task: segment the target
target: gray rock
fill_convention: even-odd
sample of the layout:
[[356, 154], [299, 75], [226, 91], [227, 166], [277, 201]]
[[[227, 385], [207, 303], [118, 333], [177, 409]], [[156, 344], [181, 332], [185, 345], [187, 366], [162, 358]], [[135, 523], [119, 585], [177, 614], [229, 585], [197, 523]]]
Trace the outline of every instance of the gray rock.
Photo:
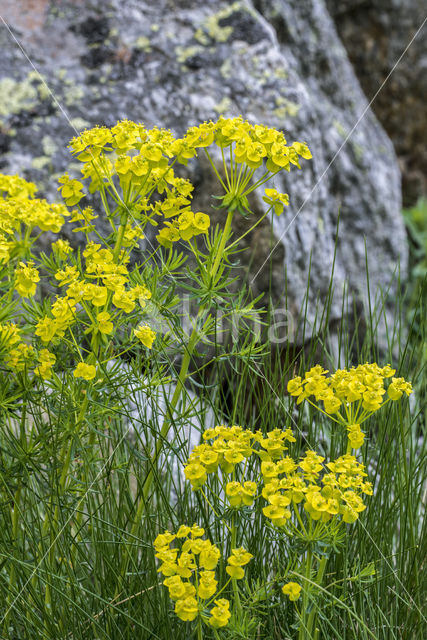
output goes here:
[[427, 87], [427, 42], [426, 5], [425, 0], [347, 0], [328, 0], [328, 4], [341, 38], [366, 96], [371, 100], [382, 87], [372, 104], [372, 108], [394, 144], [402, 172], [403, 197], [405, 206], [413, 205], [419, 197], [427, 197], [427, 107], [426, 103]]
[[[314, 158], [301, 170], [276, 179], [274, 187], [291, 195], [287, 213], [274, 221], [273, 253], [270, 223], [266, 222], [247, 238], [247, 250], [243, 255], [254, 294], [268, 294], [280, 308], [286, 296], [294, 317], [301, 311], [310, 272], [307, 336], [315, 319], [317, 302], [326, 300], [334, 257], [337, 216], [341, 216], [333, 280], [335, 295], [330, 314], [331, 321], [340, 322], [343, 290], [346, 282], [355, 304], [366, 305], [365, 243], [370, 260], [370, 285], [373, 295], [389, 284], [399, 264], [404, 275], [407, 262], [406, 238], [400, 212], [400, 176], [393, 146], [368, 106], [323, 0], [263, 0], [228, 3], [223, 1], [159, 0], [155, 4], [141, 0], [115, 0], [105, 3], [87, 2], [79, 5], [69, 0], [56, 4], [7, 1], [4, 13], [12, 32], [0, 26], [0, 70], [1, 171], [18, 172], [40, 183], [47, 196], [56, 197], [55, 177], [65, 170], [71, 159], [65, 147], [69, 138], [86, 125], [114, 124], [117, 119], [127, 118], [168, 127], [180, 134], [188, 126], [221, 114], [236, 115], [285, 130], [287, 140], [307, 140]], [[194, 208], [211, 213], [212, 176], [205, 162], [188, 166], [197, 187]], [[13, 35], [46, 81], [41, 82]], [[264, 205], [259, 196], [251, 204], [259, 213]], [[245, 230], [248, 222], [240, 218], [235, 224]], [[270, 291], [269, 268], [274, 272]]]
[[[173, 419], [158, 464], [158, 468], [170, 485], [172, 502], [176, 501], [180, 493], [179, 489], [185, 484], [184, 468], [185, 463], [194, 447], [200, 444], [203, 431], [221, 423], [212, 406], [189, 389], [185, 389], [173, 415]], [[132, 379], [132, 375], [127, 372], [129, 383], [124, 391], [127, 402], [123, 415], [128, 431], [126, 435], [144, 457], [152, 459], [162, 426], [169, 413], [171, 401], [176, 388], [175, 383], [167, 383], [154, 387], [144, 388], [144, 381], [136, 377]], [[126, 371], [126, 365], [121, 364], [122, 371]]]

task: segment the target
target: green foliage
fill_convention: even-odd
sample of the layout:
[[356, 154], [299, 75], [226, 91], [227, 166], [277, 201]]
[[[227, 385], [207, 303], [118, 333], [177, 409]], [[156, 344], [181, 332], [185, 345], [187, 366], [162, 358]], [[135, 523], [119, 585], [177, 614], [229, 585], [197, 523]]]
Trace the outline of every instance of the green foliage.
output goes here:
[[423, 280], [427, 275], [427, 199], [420, 199], [416, 205], [409, 209], [403, 210], [404, 219], [407, 227], [411, 245], [411, 250], [410, 254], [412, 270], [412, 274], [414, 278]]
[[[244, 288], [235, 294], [231, 267], [241, 249], [232, 229], [233, 215], [253, 218], [247, 197], [281, 170], [289, 170], [312, 156], [304, 142], [287, 145], [282, 133], [235, 118], [190, 128], [180, 140], [167, 131], [127, 122], [86, 131], [70, 145], [82, 166], [82, 181], [63, 175], [59, 188], [67, 206], [35, 198], [36, 187], [16, 176], [0, 176], [0, 379], [0, 547], [1, 637], [7, 639], [62, 639], [87, 640], [212, 638], [297, 639], [421, 638], [422, 620], [423, 467], [425, 422], [426, 364], [415, 345], [426, 343], [426, 328], [422, 313], [406, 335], [401, 325], [401, 300], [393, 326], [387, 325], [386, 296], [370, 306], [364, 336], [357, 335], [360, 317], [354, 319], [355, 330], [350, 333], [344, 316], [338, 331], [338, 348], [332, 351], [329, 318], [333, 289], [303, 348], [285, 341], [280, 348], [260, 342], [260, 327], [269, 328], [269, 311], [256, 310], [256, 302]], [[269, 462], [268, 433], [286, 433], [290, 454], [306, 484], [321, 487], [322, 463], [347, 455], [358, 470], [367, 469], [374, 493], [354, 502], [355, 508], [328, 506], [306, 486], [304, 504], [273, 513], [261, 491], [269, 484], [258, 463]], [[205, 540], [220, 550], [216, 576], [199, 574], [208, 595], [199, 615], [200, 599], [176, 607], [176, 617], [159, 572], [159, 559], [168, 573], [176, 569], [158, 535], [167, 530], [176, 532], [184, 522], [193, 532], [184, 544], [203, 528]], [[235, 464], [209, 475], [209, 492], [193, 491], [183, 472], [189, 456], [188, 427], [201, 434], [218, 424], [239, 425], [259, 439], [241, 474]], [[378, 367], [382, 377], [393, 377], [386, 390], [382, 383], [353, 410], [325, 381], [300, 403], [302, 379], [319, 360], [329, 371], [378, 360], [376, 334], [382, 321], [389, 340], [383, 363], [394, 361], [397, 382], [389, 366]], [[212, 230], [207, 214], [190, 211], [193, 186], [174, 170], [199, 153], [205, 153], [224, 190], [220, 200], [225, 221]], [[74, 248], [60, 235], [43, 254], [36, 248], [41, 233], [59, 234], [65, 223], [77, 239]], [[251, 224], [254, 229], [269, 212], [281, 213], [288, 196], [265, 189], [266, 213]], [[105, 238], [100, 235], [94, 222], [100, 213], [111, 227]], [[295, 335], [305, 334], [305, 315], [302, 309]], [[94, 193], [100, 207], [79, 206]], [[260, 486], [255, 495], [252, 485], [227, 487], [243, 479]], [[411, 380], [416, 392], [407, 400], [410, 387], [402, 378]], [[358, 465], [350, 451], [362, 447]]]

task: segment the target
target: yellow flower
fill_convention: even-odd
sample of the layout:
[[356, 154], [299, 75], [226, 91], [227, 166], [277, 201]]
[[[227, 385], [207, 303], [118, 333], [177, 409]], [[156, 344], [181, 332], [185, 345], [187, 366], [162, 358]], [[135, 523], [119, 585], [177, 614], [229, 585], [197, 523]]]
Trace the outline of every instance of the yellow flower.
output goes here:
[[168, 547], [173, 540], [175, 539], [176, 535], [173, 534], [166, 530], [163, 534], [159, 534], [154, 541], [154, 546], [156, 550], [160, 550], [161, 548]]
[[365, 434], [362, 432], [359, 424], [352, 424], [347, 427], [348, 437], [350, 444], [353, 449], [358, 449], [364, 444]]
[[135, 336], [141, 341], [143, 345], [150, 349], [151, 349], [154, 341], [156, 337], [156, 333], [147, 325], [140, 325], [134, 331]]
[[229, 601], [223, 598], [214, 601], [216, 606], [212, 608], [211, 612], [211, 616], [208, 621], [211, 626], [215, 628], [220, 628], [226, 626], [231, 616], [229, 609]]
[[79, 277], [79, 273], [76, 266], [71, 266], [67, 265], [64, 270], [59, 270], [55, 275], [55, 279], [58, 280], [58, 285], [62, 287], [66, 284], [74, 283]]
[[180, 234], [179, 230], [175, 227], [170, 225], [161, 229], [159, 233], [156, 237], [160, 245], [161, 245], [167, 248], [171, 248], [173, 243], [180, 239]]
[[81, 193], [83, 186], [81, 182], [69, 178], [68, 174], [65, 174], [57, 181], [64, 186], [58, 187], [58, 191], [61, 191], [61, 194], [65, 201], [68, 207], [74, 206], [79, 203], [82, 198], [84, 197], [84, 193]]
[[169, 596], [172, 600], [177, 601], [175, 600], [183, 599], [186, 595], [186, 587], [184, 583], [179, 575], [174, 575], [166, 578], [163, 583], [169, 590]]
[[296, 153], [305, 159], [311, 159], [312, 155], [309, 149], [307, 144], [304, 142], [295, 142], [291, 145], [296, 152]]
[[[276, 189], [268, 188], [265, 191], [265, 195], [262, 200], [273, 207], [275, 214], [279, 216], [283, 211], [284, 206], [288, 206], [289, 202], [289, 198], [288, 194], [283, 194], [279, 193]], [[289, 388], [289, 382], [288, 385], [288, 391], [290, 391]], [[298, 380], [297, 378], [293, 380]]]
[[132, 312], [135, 306], [135, 303], [130, 294], [123, 289], [119, 289], [115, 291], [112, 300], [113, 304], [118, 308], [123, 309], [127, 313]]
[[262, 509], [264, 514], [264, 515], [272, 521], [273, 525], [280, 527], [284, 526], [291, 515], [290, 511], [282, 506], [272, 504]]
[[192, 528], [191, 526], [190, 534], [192, 538], [198, 538], [203, 536], [205, 532], [204, 528], [196, 524], [193, 524]]
[[194, 228], [194, 235], [203, 234], [201, 233], [206, 233], [210, 225], [210, 219], [208, 215], [201, 212], [197, 212], [194, 216], [193, 226]]
[[82, 378], [89, 381], [95, 378], [96, 374], [96, 370], [95, 366], [83, 362], [79, 362], [73, 374], [77, 378]]
[[214, 472], [217, 468], [219, 463], [219, 454], [211, 449], [208, 449], [203, 451], [200, 455], [200, 462], [205, 466], [208, 473]]
[[249, 506], [253, 504], [255, 496], [257, 489], [257, 484], [252, 481], [245, 481], [242, 487], [241, 492], [243, 503], [244, 505]]
[[288, 596], [291, 601], [295, 601], [299, 599], [301, 591], [301, 586], [294, 582], [289, 582], [282, 587], [282, 591], [284, 594]]
[[367, 411], [373, 412], [377, 411], [380, 407], [382, 403], [382, 395], [376, 389], [372, 389], [374, 390], [365, 391], [363, 395], [362, 405], [364, 409], [369, 410]]
[[34, 369], [34, 373], [44, 379], [48, 379], [51, 377], [51, 373], [52, 367], [56, 360], [56, 356], [54, 354], [50, 353], [48, 349], [42, 349], [39, 354], [39, 366]]
[[178, 574], [185, 578], [191, 578], [192, 572], [196, 567], [194, 554], [190, 552], [182, 551], [182, 552], [177, 561], [177, 568], [176, 570]]
[[96, 325], [99, 331], [104, 334], [111, 334], [113, 330], [113, 322], [111, 321], [111, 317], [109, 313], [104, 311], [105, 312], [98, 313], [96, 317]]
[[275, 463], [271, 461], [263, 461], [261, 464], [261, 472], [265, 480], [266, 479], [273, 478], [277, 477], [279, 473], [278, 471]]
[[18, 293], [23, 297], [33, 297], [36, 291], [37, 283], [40, 279], [38, 271], [33, 267], [34, 263], [30, 262], [27, 264], [20, 262], [19, 267], [16, 271], [15, 288]]
[[241, 506], [242, 502], [242, 497], [241, 492], [242, 488], [240, 483], [236, 481], [228, 482], [226, 486], [226, 494], [231, 507], [237, 508]]
[[192, 211], [186, 211], [179, 216], [178, 221], [178, 226], [180, 235], [183, 240], [188, 240], [192, 238], [194, 234], [194, 229], [193, 225], [194, 221], [194, 215]]
[[180, 526], [176, 534], [176, 538], [182, 538], [187, 537], [190, 533], [191, 529], [192, 528], [187, 525], [184, 525], [184, 524]]
[[215, 579], [215, 571], [201, 571], [199, 574], [200, 579], [197, 591], [197, 595], [202, 599], [206, 599], [212, 597], [216, 591], [218, 582]]
[[186, 621], [193, 621], [197, 617], [198, 613], [198, 607], [197, 600], [193, 597], [188, 597], [183, 600], [177, 600], [175, 607], [175, 613], [181, 620]]
[[400, 399], [404, 392], [408, 397], [412, 392], [412, 386], [410, 382], [406, 382], [404, 378], [398, 378], [392, 377], [392, 381], [389, 386], [387, 391], [390, 398], [393, 401]]
[[129, 291], [133, 299], [138, 299], [141, 308], [144, 308], [146, 305], [146, 301], [150, 299], [152, 295], [148, 288], [144, 285], [138, 285], [134, 287]]
[[192, 485], [193, 489], [197, 489], [201, 487], [206, 481], [207, 477], [206, 468], [198, 462], [190, 462], [184, 469], [184, 473], [187, 479]]
[[341, 401], [331, 392], [331, 393], [326, 396], [328, 397], [324, 397], [323, 400], [324, 406], [326, 413], [331, 414], [338, 412], [341, 405]]
[[231, 556], [227, 559], [228, 564], [226, 568], [226, 572], [234, 579], [240, 579], [244, 577], [244, 571], [241, 566], [245, 566], [254, 556], [248, 552], [242, 547], [240, 548], [230, 550], [232, 551]]
[[51, 341], [56, 334], [58, 327], [57, 322], [53, 319], [46, 316], [39, 320], [36, 326], [35, 334], [40, 337], [40, 338], [43, 343], [47, 343]]
[[107, 300], [108, 294], [108, 290], [106, 287], [100, 286], [94, 284], [86, 285], [84, 293], [84, 298], [90, 300], [95, 307], [101, 307], [105, 305]]
[[200, 552], [199, 560], [199, 564], [201, 568], [208, 570], [213, 570], [217, 566], [220, 556], [220, 552], [218, 548], [210, 543], [211, 544]]
[[60, 258], [64, 260], [73, 250], [68, 241], [63, 239], [59, 239], [51, 245], [52, 249], [57, 253]]
[[15, 371], [23, 371], [34, 358], [34, 350], [32, 346], [22, 342], [14, 348], [9, 351], [5, 358], [5, 362], [9, 368]]

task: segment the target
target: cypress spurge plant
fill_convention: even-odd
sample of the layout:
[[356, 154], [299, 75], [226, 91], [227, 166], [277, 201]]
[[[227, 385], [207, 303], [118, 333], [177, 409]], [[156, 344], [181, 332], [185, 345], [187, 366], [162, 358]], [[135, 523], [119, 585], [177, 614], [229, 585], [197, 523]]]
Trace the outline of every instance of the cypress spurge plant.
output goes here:
[[[44, 397], [42, 411], [53, 412], [63, 424], [63, 432], [55, 437], [55, 458], [49, 472], [54, 491], [41, 508], [40, 540], [36, 545], [34, 565], [52, 572], [58, 560], [58, 540], [68, 523], [63, 514], [71, 509], [75, 544], [79, 543], [90, 481], [87, 464], [79, 464], [82, 454], [101, 477], [106, 463], [99, 458], [96, 443], [108, 435], [108, 421], [101, 407], [109, 403], [106, 394], [112, 375], [124, 357], [138, 359], [147, 389], [165, 383], [166, 350], [172, 345], [182, 355], [174, 394], [168, 403], [167, 412], [149, 459], [141, 493], [130, 520], [128, 540], [124, 541], [116, 595], [125, 579], [136, 535], [140, 530], [162, 449], [170, 431], [189, 376], [190, 363], [200, 341], [215, 336], [214, 313], [240, 312], [230, 297], [230, 258], [239, 248], [240, 238], [232, 238], [232, 223], [234, 215], [251, 215], [247, 196], [283, 170], [301, 166], [298, 159], [312, 157], [306, 144], [298, 141], [288, 146], [282, 132], [260, 125], [252, 125], [240, 118], [222, 119], [191, 128], [179, 140], [169, 131], [157, 128], [149, 130], [139, 123], [123, 121], [112, 127], [96, 127], [71, 140], [70, 150], [81, 165], [82, 181], [63, 174], [57, 188], [66, 204], [51, 204], [35, 197], [36, 186], [16, 176], [0, 175], [0, 290], [3, 306], [0, 328], [1, 363], [13, 383], [16, 394], [13, 412], [3, 405], [9, 437], [20, 423], [22, 448], [33, 451], [32, 465], [44, 471], [45, 461], [39, 450], [40, 434], [28, 424], [23, 397], [34, 408], [34, 401]], [[224, 212], [224, 224], [211, 231], [207, 213], [191, 211], [192, 183], [176, 174], [174, 165], [185, 164], [199, 153], [205, 153], [225, 192], [217, 204]], [[179, 330], [179, 299], [176, 294], [176, 282], [187, 276], [187, 290], [198, 310], [189, 338]], [[25, 488], [19, 480], [11, 494], [6, 482], [14, 544], [18, 544]], [[46, 253], [38, 254], [37, 242], [43, 233], [59, 234], [66, 224], [78, 240], [76, 249], [62, 236], [53, 241]], [[273, 189], [265, 189], [266, 213], [252, 224], [253, 229], [271, 210], [280, 215], [289, 198]], [[48, 612], [54, 609], [50, 584], [35, 571], [30, 578], [33, 589], [44, 590], [44, 604]], [[111, 228], [107, 235], [101, 235], [95, 223], [101, 212]], [[159, 315], [170, 329], [163, 336], [150, 319]], [[185, 269], [182, 242], [194, 258], [195, 267]], [[84, 203], [89, 193], [95, 195], [102, 208], [98, 211]], [[158, 229], [154, 245], [145, 236], [148, 225]], [[15, 592], [16, 572], [13, 563], [10, 568], [11, 595]], [[218, 170], [213, 149], [220, 151], [222, 168]], [[259, 350], [254, 341], [246, 349], [255, 355]], [[4, 619], [4, 634], [9, 635], [9, 614]], [[145, 252], [136, 254], [145, 238]], [[77, 545], [70, 560], [74, 568]], [[250, 312], [251, 304], [245, 304], [245, 313]], [[153, 290], [152, 282], [162, 283]], [[43, 631], [49, 635], [49, 622]]]
[[[245, 576], [242, 568], [253, 556], [239, 544], [245, 533], [248, 519], [254, 516], [258, 504], [270, 535], [265, 544], [283, 546], [288, 550], [287, 563], [279, 574], [269, 576], [269, 589], [276, 583], [294, 605], [297, 617], [298, 640], [318, 640], [320, 631], [316, 624], [318, 612], [322, 605], [322, 596], [329, 586], [324, 582], [328, 557], [344, 543], [348, 525], [355, 523], [366, 508], [363, 496], [372, 496], [373, 490], [364, 466], [351, 452], [360, 448], [365, 440], [359, 425], [369, 416], [386, 405], [412, 393], [412, 385], [400, 377], [394, 377], [395, 371], [388, 365], [381, 367], [374, 363], [335, 371], [330, 377], [320, 365], [312, 367], [303, 378], [299, 376], [289, 381], [288, 390], [300, 403], [314, 396], [314, 406], [338, 424], [347, 427], [348, 440], [345, 453], [329, 463], [314, 450], [307, 450], [299, 460], [288, 455], [289, 447], [296, 441], [290, 429], [274, 429], [265, 435], [260, 431], [253, 432], [238, 426], [218, 426], [204, 431], [202, 444], [193, 449], [183, 472], [194, 490], [200, 492], [221, 534], [220, 545], [231, 550], [226, 569], [229, 579], [217, 590], [217, 582], [212, 575], [211, 590], [206, 590], [197, 572], [206, 568], [202, 549], [215, 550], [215, 568], [222, 554], [211, 541], [193, 542], [195, 534], [191, 533], [180, 554], [169, 545], [184, 532], [199, 532], [199, 528], [182, 525], [176, 536], [167, 531], [155, 540], [156, 556], [162, 562], [159, 571], [168, 577], [164, 582], [175, 605], [175, 614], [184, 621], [194, 621], [198, 640], [203, 637], [203, 623], [215, 628], [215, 637], [219, 637], [217, 629], [230, 625], [232, 629], [225, 637], [245, 637], [246, 620], [242, 609], [238, 583]], [[216, 599], [226, 591], [231, 581], [232, 608], [228, 599]], [[352, 577], [353, 582], [367, 576], [366, 570]], [[221, 624], [217, 621], [218, 609], [223, 612]], [[218, 606], [208, 611], [212, 601]], [[386, 388], [385, 381], [390, 378], [390, 382]]]
[[[328, 580], [328, 562], [348, 541], [347, 529], [367, 516], [372, 489], [364, 465], [354, 455], [364, 444], [367, 420], [387, 404], [389, 408], [411, 392], [411, 385], [389, 367], [365, 364], [331, 374], [317, 366], [289, 382], [288, 392], [298, 405], [314, 408], [333, 425], [334, 441], [343, 443], [339, 456], [313, 447], [300, 454], [289, 424], [265, 424], [260, 431], [225, 425], [203, 431], [203, 443], [192, 451], [183, 472], [194, 493], [180, 486], [180, 481], [163, 472], [165, 457], [172, 450], [183, 464], [187, 456], [181, 430], [191, 409], [185, 404], [187, 389], [201, 372], [198, 356], [203, 342], [215, 344], [215, 355], [202, 364], [243, 361], [253, 377], [256, 361], [267, 349], [250, 333], [230, 348], [216, 342], [216, 316], [251, 316], [255, 303], [244, 290], [233, 294], [231, 267], [241, 247], [242, 236], [232, 235], [235, 216], [248, 217], [248, 234], [271, 212], [280, 215], [289, 198], [265, 183], [280, 171], [289, 170], [311, 155], [305, 142], [287, 144], [282, 132], [235, 117], [190, 128], [181, 139], [165, 130], [123, 120], [113, 127], [96, 127], [71, 140], [70, 149], [81, 165], [82, 180], [63, 175], [58, 185], [65, 204], [51, 204], [36, 196], [36, 186], [19, 177], [0, 175], [0, 361], [3, 375], [0, 379], [0, 468], [3, 541], [0, 576], [5, 591], [1, 637], [92, 637], [106, 640], [139, 631], [150, 639], [158, 622], [174, 634], [183, 623], [182, 637], [249, 638], [261, 633], [263, 617], [282, 609], [299, 640], [317, 640], [332, 602], [349, 611], [366, 637], [373, 637], [360, 615], [332, 593], [337, 584]], [[207, 213], [191, 211], [193, 184], [178, 175], [177, 166], [200, 154], [205, 154], [224, 192], [213, 202], [225, 217], [214, 229]], [[136, 420], [128, 405], [138, 390], [151, 398], [172, 379], [175, 385], [160, 419], [141, 414]], [[189, 333], [181, 325], [180, 292], [185, 291], [196, 311]], [[154, 555], [179, 620], [155, 606], [162, 599]], [[254, 189], [263, 189], [264, 214], [256, 218], [249, 209], [249, 196]], [[409, 487], [411, 462], [405, 459], [406, 437], [401, 419], [402, 486]], [[353, 585], [372, 575], [369, 564], [348, 575]], [[255, 575], [255, 568], [274, 552], [278, 562]], [[37, 242], [47, 232], [50, 243], [41, 254]], [[101, 235], [96, 219], [103, 216], [110, 230]], [[176, 507], [170, 507], [171, 486], [179, 488]], [[416, 544], [417, 528], [410, 521], [411, 543]], [[63, 229], [76, 238], [75, 244], [66, 241]]]

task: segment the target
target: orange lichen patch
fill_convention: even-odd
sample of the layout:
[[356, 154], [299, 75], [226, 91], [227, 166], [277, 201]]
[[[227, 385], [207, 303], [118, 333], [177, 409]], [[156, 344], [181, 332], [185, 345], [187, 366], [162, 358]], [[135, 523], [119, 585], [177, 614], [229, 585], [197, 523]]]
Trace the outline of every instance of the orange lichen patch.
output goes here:
[[115, 59], [125, 64], [129, 63], [131, 59], [132, 55], [132, 50], [125, 45], [124, 45], [117, 49], [114, 55]]
[[49, 2], [48, 0], [22, 0], [18, 2], [15, 0], [3, 0], [2, 5], [2, 16], [5, 21], [13, 27], [16, 27], [25, 32], [34, 32], [40, 30], [43, 26], [45, 20], [46, 12]]

